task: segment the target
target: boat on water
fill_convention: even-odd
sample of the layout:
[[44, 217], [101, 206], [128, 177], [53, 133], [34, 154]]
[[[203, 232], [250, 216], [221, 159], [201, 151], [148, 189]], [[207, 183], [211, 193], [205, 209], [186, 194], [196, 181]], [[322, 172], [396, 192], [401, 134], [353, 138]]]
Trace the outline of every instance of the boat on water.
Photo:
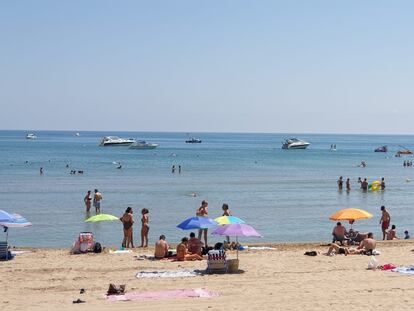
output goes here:
[[26, 135], [26, 139], [37, 139], [37, 137], [34, 133], [30, 133]]
[[401, 157], [401, 155], [411, 155], [414, 153], [411, 150], [405, 147], [400, 145], [401, 148], [403, 148], [402, 150], [398, 150], [396, 154], [395, 153], [395, 157]]
[[191, 144], [196, 143], [202, 143], [202, 140], [192, 137], [194, 138], [190, 138], [185, 141], [185, 143], [193, 143]]
[[388, 149], [386, 145], [379, 147], [374, 150], [374, 152], [388, 152]]
[[286, 139], [284, 143], [283, 141], [282, 148], [283, 149], [306, 149], [310, 144], [310, 143], [300, 139], [294, 138], [290, 138], [292, 139]]
[[129, 149], [154, 149], [158, 147], [160, 145], [153, 143], [149, 143], [145, 141], [141, 140], [135, 142], [129, 146]]
[[80, 135], [79, 131], [78, 133], [77, 131], [74, 135], [74, 136], [79, 137]]
[[128, 146], [134, 143], [135, 143], [135, 139], [131, 138], [125, 139], [126, 138], [121, 138], [117, 136], [104, 136], [101, 141], [100, 146]]

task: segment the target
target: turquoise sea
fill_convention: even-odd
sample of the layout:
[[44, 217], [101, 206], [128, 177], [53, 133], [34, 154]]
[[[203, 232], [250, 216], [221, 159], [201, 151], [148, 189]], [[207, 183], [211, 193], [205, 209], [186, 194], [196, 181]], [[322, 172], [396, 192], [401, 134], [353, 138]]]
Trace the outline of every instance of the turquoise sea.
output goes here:
[[[204, 141], [200, 144], [185, 144], [186, 133], [135, 132], [81, 132], [79, 137], [68, 131], [36, 131], [38, 140], [25, 140], [26, 131], [0, 131], [0, 209], [21, 214], [34, 224], [32, 228], [10, 229], [10, 240], [14, 245], [30, 246], [69, 247], [80, 231], [93, 231], [97, 240], [106, 245], [120, 245], [123, 233], [121, 222], [89, 224], [83, 222], [86, 216], [83, 201], [86, 191], [97, 188], [103, 193], [102, 212], [121, 216], [126, 207], [133, 206], [136, 215], [135, 242], [139, 242], [139, 212], [144, 206], [150, 210], [150, 243], [155, 242], [160, 234], [165, 234], [169, 242], [176, 242], [187, 233], [177, 229], [176, 225], [186, 218], [194, 215], [201, 201], [208, 200], [210, 217], [214, 218], [221, 215], [221, 204], [228, 203], [233, 214], [243, 219], [264, 235], [262, 239], [241, 239], [247, 242], [306, 241], [330, 241], [333, 222], [328, 220], [329, 215], [342, 208], [351, 207], [363, 208], [375, 215], [373, 219], [356, 222], [354, 228], [364, 231], [371, 231], [380, 238], [379, 216], [380, 205], [386, 205], [399, 234], [406, 230], [413, 231], [414, 167], [403, 167], [404, 158], [394, 158], [395, 152], [403, 146], [414, 149], [414, 136], [291, 134], [257, 134], [191, 133]], [[98, 147], [100, 140], [105, 135], [137, 138], [160, 144], [156, 150], [131, 150], [126, 147]], [[373, 181], [385, 177], [387, 191], [362, 193], [357, 183], [358, 176]], [[281, 150], [282, 139], [297, 136], [312, 143], [308, 150]], [[349, 193], [337, 190], [336, 181], [340, 175], [351, 178], [353, 188]], [[374, 148], [387, 144], [390, 150], [387, 154], [373, 152]], [[171, 174], [171, 165], [182, 165], [182, 173]], [[83, 170], [84, 175], [69, 175], [70, 169]], [[362, 160], [367, 162], [367, 168], [356, 167]], [[122, 162], [122, 169], [117, 169], [113, 162]], [[330, 144], [336, 144], [337, 151], [330, 151]], [[44, 167], [44, 175], [39, 174], [39, 167]], [[198, 197], [191, 197], [190, 193], [198, 193]], [[220, 238], [210, 237], [214, 242]]]

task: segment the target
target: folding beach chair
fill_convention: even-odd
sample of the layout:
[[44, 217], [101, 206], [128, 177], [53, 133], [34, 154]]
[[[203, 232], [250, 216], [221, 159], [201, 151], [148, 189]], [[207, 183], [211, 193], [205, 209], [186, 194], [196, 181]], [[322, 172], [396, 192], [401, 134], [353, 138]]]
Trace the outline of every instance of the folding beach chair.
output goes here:
[[0, 260], [9, 260], [13, 258], [14, 257], [9, 250], [7, 242], [3, 241], [0, 241]]
[[227, 271], [227, 266], [226, 255], [225, 250], [210, 250], [208, 253], [207, 268], [207, 272], [209, 273], [213, 273], [217, 272], [226, 273]]

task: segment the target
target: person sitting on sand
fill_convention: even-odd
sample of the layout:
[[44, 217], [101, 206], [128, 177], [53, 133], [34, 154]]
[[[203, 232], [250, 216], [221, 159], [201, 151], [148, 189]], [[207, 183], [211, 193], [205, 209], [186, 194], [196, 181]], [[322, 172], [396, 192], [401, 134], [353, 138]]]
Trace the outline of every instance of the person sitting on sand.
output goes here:
[[196, 237], [194, 232], [191, 232], [190, 234], [190, 238], [188, 242], [188, 251], [193, 254], [196, 254], [201, 255], [202, 253], [202, 248], [204, 244], [197, 238]]
[[155, 258], [160, 259], [168, 257], [168, 252], [169, 246], [167, 242], [166, 243], [166, 239], [165, 235], [161, 235], [155, 245]]
[[341, 222], [337, 222], [337, 224], [333, 229], [332, 236], [333, 234], [333, 243], [336, 243], [334, 242], [339, 241], [341, 245], [343, 245], [343, 241], [348, 240], [347, 233], [345, 226], [342, 225]]
[[188, 252], [188, 239], [189, 238], [185, 237], [183, 238], [182, 238], [181, 242], [177, 247], [177, 260], [180, 261], [188, 261], [201, 260], [204, 258], [203, 257], [197, 254], [192, 254]]
[[396, 231], [396, 226], [394, 225], [393, 224], [391, 228], [387, 233], [387, 240], [392, 240], [401, 239], [397, 236]]
[[328, 256], [332, 255], [334, 251], [338, 254], [352, 255], [355, 254], [372, 254], [372, 252], [375, 248], [376, 244], [376, 242], [373, 237], [373, 233], [369, 232], [367, 238], [363, 240], [357, 248], [350, 248], [338, 246], [337, 244], [333, 243], [330, 246], [326, 254]]

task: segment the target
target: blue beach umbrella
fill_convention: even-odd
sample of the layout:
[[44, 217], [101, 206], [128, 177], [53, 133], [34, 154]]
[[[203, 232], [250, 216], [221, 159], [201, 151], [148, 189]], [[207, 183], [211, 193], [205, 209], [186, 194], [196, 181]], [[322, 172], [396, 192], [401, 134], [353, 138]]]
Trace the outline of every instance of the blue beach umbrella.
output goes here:
[[194, 217], [188, 218], [178, 225], [176, 226], [179, 228], [183, 230], [200, 229], [205, 229], [217, 226], [219, 224], [215, 221], [207, 217], [196, 216]]
[[25, 218], [18, 214], [11, 214], [5, 211], [1, 210], [0, 211], [0, 226], [4, 227], [5, 229], [4, 231], [7, 233], [6, 238], [6, 242], [8, 242], [8, 229], [11, 228], [20, 228], [32, 226], [32, 224], [25, 219]]

